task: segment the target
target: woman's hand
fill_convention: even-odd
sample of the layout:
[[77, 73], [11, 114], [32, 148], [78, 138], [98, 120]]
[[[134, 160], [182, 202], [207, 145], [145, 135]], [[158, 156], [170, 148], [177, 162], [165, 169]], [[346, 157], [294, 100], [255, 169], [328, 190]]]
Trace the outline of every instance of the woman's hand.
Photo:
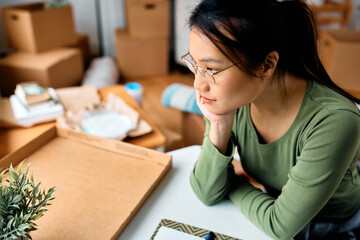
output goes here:
[[214, 145], [222, 154], [226, 154], [227, 149], [231, 134], [231, 131], [235, 114], [237, 110], [235, 110], [222, 114], [216, 114], [211, 112], [207, 109], [205, 104], [201, 102], [201, 97], [200, 92], [196, 89], [196, 100], [199, 107], [204, 116], [210, 121], [210, 127], [209, 138]]

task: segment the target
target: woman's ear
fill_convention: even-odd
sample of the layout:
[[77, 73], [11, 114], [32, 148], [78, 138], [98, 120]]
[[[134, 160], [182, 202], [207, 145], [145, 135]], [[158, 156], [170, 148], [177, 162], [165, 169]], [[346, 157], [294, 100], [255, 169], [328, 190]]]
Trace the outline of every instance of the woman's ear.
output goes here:
[[271, 51], [267, 56], [264, 62], [261, 67], [261, 73], [264, 78], [271, 78], [271, 77], [275, 70], [278, 62], [279, 60], [279, 56], [277, 52], [275, 51]]

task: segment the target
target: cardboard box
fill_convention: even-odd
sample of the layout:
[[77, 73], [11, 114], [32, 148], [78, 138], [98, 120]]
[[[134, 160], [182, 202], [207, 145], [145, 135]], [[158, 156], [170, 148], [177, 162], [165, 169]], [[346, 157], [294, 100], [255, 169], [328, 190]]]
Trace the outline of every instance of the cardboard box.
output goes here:
[[169, 43], [168, 38], [147, 38], [149, 39], [137, 38], [131, 37], [127, 31], [123, 30], [116, 30], [116, 52], [118, 65], [120, 70], [120, 74], [126, 77], [135, 77], [155, 75], [164, 75], [168, 74], [169, 68]]
[[195, 114], [193, 113], [183, 112], [182, 117], [182, 130], [183, 138], [185, 146], [198, 145], [202, 145], [203, 140], [204, 138], [206, 123], [202, 115]]
[[92, 57], [90, 45], [89, 36], [86, 34], [78, 34], [76, 43], [68, 46], [69, 47], [74, 48], [78, 48], [81, 50], [84, 62], [85, 69], [86, 69], [90, 62]]
[[24, 167], [31, 162], [30, 168], [34, 173], [35, 182], [41, 182], [41, 189], [56, 186], [55, 197], [44, 216], [35, 221], [38, 225], [38, 230], [31, 232], [32, 239], [47, 239], [117, 239], [171, 167], [171, 156], [155, 151], [122, 142], [115, 141], [54, 127], [44, 133], [18, 150], [0, 160], [0, 168], [7, 168], [11, 163], [15, 166], [25, 159]]
[[136, 37], [168, 37], [170, 34], [170, 0], [126, 0], [127, 19], [128, 27], [131, 36]]
[[21, 82], [32, 81], [39, 83], [42, 87], [51, 87], [55, 88], [73, 86], [81, 82], [84, 70], [83, 65], [82, 55], [79, 49], [73, 48], [62, 48], [34, 55], [29, 53], [19, 52], [12, 54], [0, 60], [0, 88], [3, 97], [9, 96], [13, 94], [17, 83]]
[[353, 94], [357, 92], [358, 95], [360, 91], [360, 31], [340, 30], [324, 30], [320, 32], [319, 45], [319, 55], [328, 73], [334, 82], [345, 90]]
[[77, 39], [72, 10], [71, 6], [47, 9], [44, 8], [44, 3], [34, 3], [32, 4], [18, 5], [6, 7], [2, 9], [3, 21], [9, 45], [15, 49], [28, 52], [37, 53], [42, 52], [56, 48], [65, 46], [76, 43]]

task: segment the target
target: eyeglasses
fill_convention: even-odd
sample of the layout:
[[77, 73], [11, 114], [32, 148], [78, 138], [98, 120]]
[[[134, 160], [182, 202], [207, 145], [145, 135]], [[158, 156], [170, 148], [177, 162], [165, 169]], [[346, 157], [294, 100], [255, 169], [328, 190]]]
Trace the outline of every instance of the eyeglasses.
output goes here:
[[207, 69], [202, 68], [204, 67], [196, 66], [194, 60], [188, 58], [191, 57], [190, 53], [188, 53], [184, 55], [181, 58], [189, 69], [192, 72], [196, 75], [198, 71], [200, 73], [202, 77], [204, 77], [205, 80], [210, 83], [216, 83], [214, 76], [215, 75], [226, 70], [227, 69], [238, 64], [235, 63], [219, 71], [213, 72], [215, 71], [210, 71]]

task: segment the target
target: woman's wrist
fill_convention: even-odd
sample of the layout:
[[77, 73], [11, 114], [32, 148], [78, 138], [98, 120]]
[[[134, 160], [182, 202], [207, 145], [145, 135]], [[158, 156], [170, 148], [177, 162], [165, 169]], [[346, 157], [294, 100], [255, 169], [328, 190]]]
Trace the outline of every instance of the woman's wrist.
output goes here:
[[228, 146], [231, 134], [232, 127], [232, 123], [233, 121], [230, 122], [226, 121], [226, 122], [217, 121], [212, 123], [211, 122], [209, 133], [209, 138], [213, 145], [217, 148], [219, 152], [225, 155], [227, 155]]

